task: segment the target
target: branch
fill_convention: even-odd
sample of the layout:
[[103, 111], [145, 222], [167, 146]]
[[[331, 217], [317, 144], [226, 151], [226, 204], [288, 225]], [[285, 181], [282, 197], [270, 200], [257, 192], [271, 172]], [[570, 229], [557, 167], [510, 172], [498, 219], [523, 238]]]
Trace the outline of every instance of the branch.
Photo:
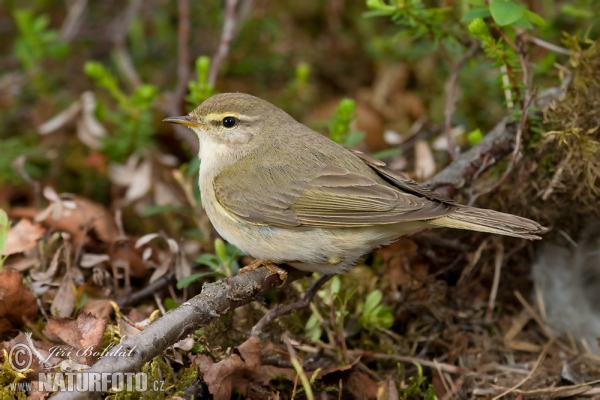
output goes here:
[[[231, 310], [262, 298], [271, 291], [279, 287], [282, 283], [277, 274], [273, 274], [265, 268], [255, 270], [227, 279], [204, 285], [201, 293], [165, 315], [135, 336], [123, 340], [120, 345], [125, 352], [132, 352], [130, 357], [109, 356], [102, 358], [84, 373], [92, 372], [99, 373], [136, 372], [140, 370], [143, 365], [189, 334]], [[53, 399], [60, 400], [85, 398], [86, 394], [82, 392], [59, 392]], [[290, 269], [285, 285], [306, 276], [306, 272]]]
[[215, 55], [214, 56], [212, 61], [208, 79], [209, 83], [214, 87], [220, 66], [227, 56], [229, 51], [230, 44], [234, 36], [236, 24], [236, 10], [237, 0], [226, 0], [225, 20], [219, 46]]
[[494, 164], [498, 160], [513, 151], [518, 123], [513, 123], [507, 124], [507, 118], [504, 118], [487, 134], [479, 144], [468, 151], [459, 155], [456, 159], [443, 170], [428, 181], [424, 185], [431, 189], [436, 191], [449, 197], [453, 197], [461, 189], [465, 187], [485, 170]]
[[445, 102], [444, 115], [445, 117], [444, 132], [447, 141], [448, 151], [453, 161], [456, 157], [456, 153], [455, 144], [451, 134], [452, 118], [456, 108], [457, 95], [456, 94], [456, 85], [460, 71], [464, 65], [479, 49], [479, 42], [473, 41], [470, 47], [467, 51], [455, 64], [451, 66], [451, 72], [444, 86], [445, 92]]

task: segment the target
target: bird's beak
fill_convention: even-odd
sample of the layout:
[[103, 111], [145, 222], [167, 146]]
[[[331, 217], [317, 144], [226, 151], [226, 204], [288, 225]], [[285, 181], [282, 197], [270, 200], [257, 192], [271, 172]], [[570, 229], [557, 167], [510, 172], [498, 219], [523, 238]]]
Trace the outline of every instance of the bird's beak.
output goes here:
[[177, 116], [175, 117], [170, 117], [163, 119], [163, 122], [167, 122], [171, 123], [184, 125], [189, 127], [192, 128], [201, 128], [204, 126], [196, 121], [196, 120], [189, 116]]

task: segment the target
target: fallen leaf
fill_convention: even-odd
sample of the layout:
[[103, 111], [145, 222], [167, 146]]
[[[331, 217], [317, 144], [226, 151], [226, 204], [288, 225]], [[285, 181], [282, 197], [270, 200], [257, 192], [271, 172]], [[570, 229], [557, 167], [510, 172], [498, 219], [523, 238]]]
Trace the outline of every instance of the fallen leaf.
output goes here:
[[38, 309], [36, 297], [32, 294], [23, 282], [23, 278], [19, 272], [5, 269], [0, 274], [0, 335], [10, 330], [16, 329], [22, 326], [25, 321], [31, 321], [36, 317]]
[[35, 248], [37, 242], [42, 236], [45, 230], [38, 224], [33, 224], [29, 219], [21, 219], [18, 223], [10, 228], [8, 232], [7, 241], [4, 250], [2, 251], [2, 255], [8, 255], [23, 252]]
[[423, 140], [420, 140], [415, 143], [415, 175], [418, 180], [426, 180], [434, 174], [436, 170], [436, 166], [432, 151], [427, 142]]
[[56, 365], [61, 361], [61, 357], [56, 357], [52, 349], [57, 347], [50, 343], [37, 341], [32, 339], [30, 334], [20, 332], [17, 336], [11, 340], [0, 344], [0, 355], [4, 348], [10, 355], [10, 350], [18, 346], [26, 351], [19, 352], [15, 351], [12, 356], [18, 358], [13, 360], [13, 365], [18, 367], [31, 369], [33, 371], [27, 376], [37, 378], [37, 373], [41, 371], [45, 368], [50, 368]]
[[10, 218], [34, 218], [47, 229], [52, 229], [70, 234], [73, 239], [73, 245], [76, 249], [81, 243], [88, 244], [93, 243], [96, 239], [103, 243], [110, 244], [119, 237], [119, 231], [113, 217], [106, 208], [102, 205], [86, 199], [77, 197], [67, 200], [62, 200], [57, 197], [50, 197], [54, 199], [48, 208], [40, 213], [33, 209], [25, 208], [16, 208], [9, 211]]
[[393, 380], [389, 377], [382, 382], [381, 382], [377, 392], [377, 400], [399, 400], [398, 391], [396, 386]]
[[[84, 312], [79, 312], [77, 319], [65, 318], [50, 318], [43, 331], [48, 339], [65, 344], [74, 349], [71, 357], [78, 362], [88, 365], [92, 365], [96, 358], [90, 353], [99, 351], [102, 344], [103, 335], [108, 323], [108, 318], [97, 318], [92, 314]], [[79, 354], [75, 353], [80, 350]]]
[[58, 317], [70, 317], [75, 308], [75, 297], [73, 280], [71, 275], [68, 271], [63, 277], [60, 285], [55, 297], [54, 298], [51, 307], [51, 315]]
[[199, 368], [204, 380], [207, 384], [210, 392], [217, 400], [231, 398], [231, 394], [234, 388], [238, 389], [245, 394], [249, 383], [248, 379], [260, 366], [260, 360], [262, 349], [259, 337], [254, 336], [233, 350], [233, 354], [216, 363], [209, 362], [205, 358], [196, 360], [201, 361]]
[[82, 312], [92, 314], [95, 318], [100, 319], [108, 317], [112, 313], [113, 309], [110, 300], [106, 299], [97, 299], [89, 298], [86, 303], [82, 309]]

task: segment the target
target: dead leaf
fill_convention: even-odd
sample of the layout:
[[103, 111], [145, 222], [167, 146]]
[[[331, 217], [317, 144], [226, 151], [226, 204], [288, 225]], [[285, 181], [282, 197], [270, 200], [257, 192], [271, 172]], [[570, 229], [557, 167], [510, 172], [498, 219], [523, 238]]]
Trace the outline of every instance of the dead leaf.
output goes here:
[[28, 365], [24, 364], [31, 360], [31, 363], [28, 368], [34, 371], [28, 376], [37, 378], [37, 373], [43, 369], [57, 365], [61, 361], [61, 357], [56, 357], [55, 352], [51, 350], [57, 347], [50, 343], [37, 341], [32, 339], [30, 334], [20, 332], [17, 336], [11, 340], [0, 344], [0, 355], [2, 352], [2, 348], [8, 351], [17, 345], [21, 346], [25, 345], [29, 350], [18, 355], [13, 354], [19, 357], [15, 365], [25, 367]]
[[5, 269], [0, 274], [0, 335], [10, 330], [17, 329], [23, 325], [25, 321], [33, 321], [37, 314], [38, 309], [36, 297], [32, 294], [23, 282], [23, 278], [19, 272]]
[[61, 283], [54, 299], [53, 300], [51, 308], [51, 315], [58, 317], [70, 317], [75, 308], [75, 297], [73, 280], [71, 275], [68, 271], [62, 278]]
[[149, 191], [152, 185], [152, 163], [148, 160], [140, 160], [139, 156], [134, 154], [129, 157], [125, 165], [114, 163], [109, 164], [108, 171], [111, 181], [117, 185], [127, 187], [125, 198], [126, 202], [132, 202], [141, 198]]
[[234, 349], [234, 353], [217, 363], [208, 362], [205, 358], [196, 360], [201, 362], [199, 368], [204, 380], [207, 384], [210, 392], [216, 400], [223, 399], [229, 399], [234, 388], [238, 389], [243, 393], [245, 393], [249, 383], [248, 379], [260, 366], [260, 360], [262, 349], [259, 337], [253, 336], [241, 345]]
[[67, 200], [63, 200], [58, 197], [51, 196], [52, 202], [48, 208], [40, 213], [35, 210], [26, 208], [16, 208], [9, 211], [10, 218], [36, 218], [36, 221], [41, 223], [47, 229], [53, 229], [57, 231], [69, 233], [73, 239], [73, 245], [76, 249], [81, 243], [88, 244], [93, 243], [96, 239], [104, 243], [112, 243], [120, 234], [113, 217], [106, 208], [102, 205], [86, 199], [77, 197]]
[[360, 399], [376, 399], [378, 391], [378, 384], [375, 382], [365, 374], [357, 370], [353, 370], [349, 375], [347, 381], [344, 386], [355, 398]]
[[399, 400], [398, 391], [394, 382], [391, 378], [387, 377], [380, 385], [377, 392], [377, 400]]
[[436, 170], [436, 166], [432, 151], [427, 142], [423, 140], [420, 140], [415, 143], [415, 175], [418, 180], [426, 180], [434, 174]]
[[[104, 332], [107, 326], [108, 318], [97, 318], [92, 314], [84, 312], [79, 312], [77, 319], [65, 318], [50, 318], [43, 332], [48, 339], [68, 345], [74, 350], [71, 356], [78, 362], [88, 365], [92, 365], [96, 358], [90, 353], [97, 352], [101, 347]], [[79, 355], [75, 354], [79, 350]]]
[[95, 318], [100, 319], [108, 317], [112, 313], [113, 309], [110, 300], [104, 299], [97, 299], [89, 298], [86, 303], [82, 309], [82, 312], [92, 314]]
[[35, 248], [37, 242], [42, 236], [45, 230], [38, 224], [32, 224], [30, 220], [26, 219], [21, 219], [18, 223], [9, 229], [5, 248], [2, 252], [2, 255], [8, 255], [23, 252]]

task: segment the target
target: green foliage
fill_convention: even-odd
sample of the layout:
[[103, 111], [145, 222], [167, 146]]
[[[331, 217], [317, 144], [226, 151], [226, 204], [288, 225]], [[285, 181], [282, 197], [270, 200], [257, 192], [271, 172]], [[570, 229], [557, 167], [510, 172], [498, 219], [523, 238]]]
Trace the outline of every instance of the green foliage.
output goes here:
[[239, 268], [239, 264], [237, 260], [243, 253], [233, 245], [225, 242], [221, 239], [216, 239], [214, 242], [215, 254], [205, 253], [195, 260], [196, 263], [207, 266], [211, 269], [211, 273], [202, 273], [194, 274], [178, 282], [177, 287], [180, 289], [208, 275], [215, 275], [229, 277], [236, 275]]
[[[402, 400], [409, 400], [423, 397], [426, 400], [438, 400], [433, 387], [431, 384], [428, 385], [425, 394], [422, 388], [427, 382], [427, 378], [423, 376], [423, 370], [421, 365], [415, 362], [414, 364], [417, 368], [417, 374], [412, 376], [408, 380], [408, 384], [406, 388], [399, 389], [398, 398]], [[401, 365], [399, 364], [398, 368], [401, 369]]]
[[483, 134], [479, 128], [478, 128], [468, 134], [468, 140], [471, 146], [474, 146], [480, 143], [483, 138]]
[[57, 31], [48, 29], [49, 18], [45, 15], [35, 17], [31, 10], [25, 9], [14, 9], [13, 15], [19, 34], [14, 43], [14, 52], [18, 59], [23, 69], [30, 75], [37, 90], [41, 92], [48, 92], [48, 87], [46, 83], [48, 77], [43, 68], [43, 61], [48, 58], [59, 59], [64, 59], [68, 54], [69, 49], [67, 45], [61, 41]]
[[448, 18], [448, 13], [452, 10], [451, 7], [427, 7], [424, 1], [420, 0], [390, 1], [389, 4], [384, 0], [367, 0], [366, 5], [371, 10], [364, 15], [368, 17], [381, 16], [388, 16], [397, 24], [402, 28], [401, 35], [416, 38], [426, 35], [437, 41], [450, 33], [448, 24], [443, 24]]
[[600, 15], [600, 11], [597, 6], [597, 0], [581, 0], [575, 4], [569, 3], [561, 5], [561, 13], [574, 17], [579, 18], [584, 18], [588, 19], [598, 15]]
[[7, 256], [2, 257], [2, 253], [6, 245], [7, 240], [8, 236], [8, 231], [10, 228], [10, 222], [6, 213], [3, 209], [0, 209], [0, 273], [2, 272], [3, 264]]
[[138, 86], [130, 96], [122, 91], [116, 77], [100, 63], [89, 60], [84, 67], [84, 71], [99, 86], [107, 90], [111, 96], [116, 102], [118, 107], [116, 112], [106, 111], [104, 117], [114, 125], [111, 135], [105, 138], [103, 150], [109, 159], [122, 162], [131, 154], [151, 146], [154, 129], [152, 122], [151, 108], [158, 95], [158, 90], [154, 85], [145, 84]]
[[363, 303], [359, 305], [360, 315], [358, 321], [359, 325], [366, 329], [372, 330], [381, 328], [386, 329], [392, 327], [394, 320], [394, 316], [391, 307], [381, 304], [383, 297], [383, 293], [378, 288], [369, 294]]
[[210, 65], [211, 61], [209, 57], [201, 56], [196, 59], [195, 67], [196, 69], [196, 80], [188, 83], [189, 93], [185, 100], [190, 104], [189, 109], [190, 111], [196, 107], [205, 100], [217, 93], [212, 84], [208, 81], [208, 77], [210, 69]]
[[350, 125], [355, 117], [354, 112], [356, 105], [352, 99], [344, 98], [340, 102], [334, 114], [328, 124], [328, 128], [331, 140], [350, 148], [354, 147], [357, 144], [364, 138], [365, 134], [362, 132], [352, 131]]

